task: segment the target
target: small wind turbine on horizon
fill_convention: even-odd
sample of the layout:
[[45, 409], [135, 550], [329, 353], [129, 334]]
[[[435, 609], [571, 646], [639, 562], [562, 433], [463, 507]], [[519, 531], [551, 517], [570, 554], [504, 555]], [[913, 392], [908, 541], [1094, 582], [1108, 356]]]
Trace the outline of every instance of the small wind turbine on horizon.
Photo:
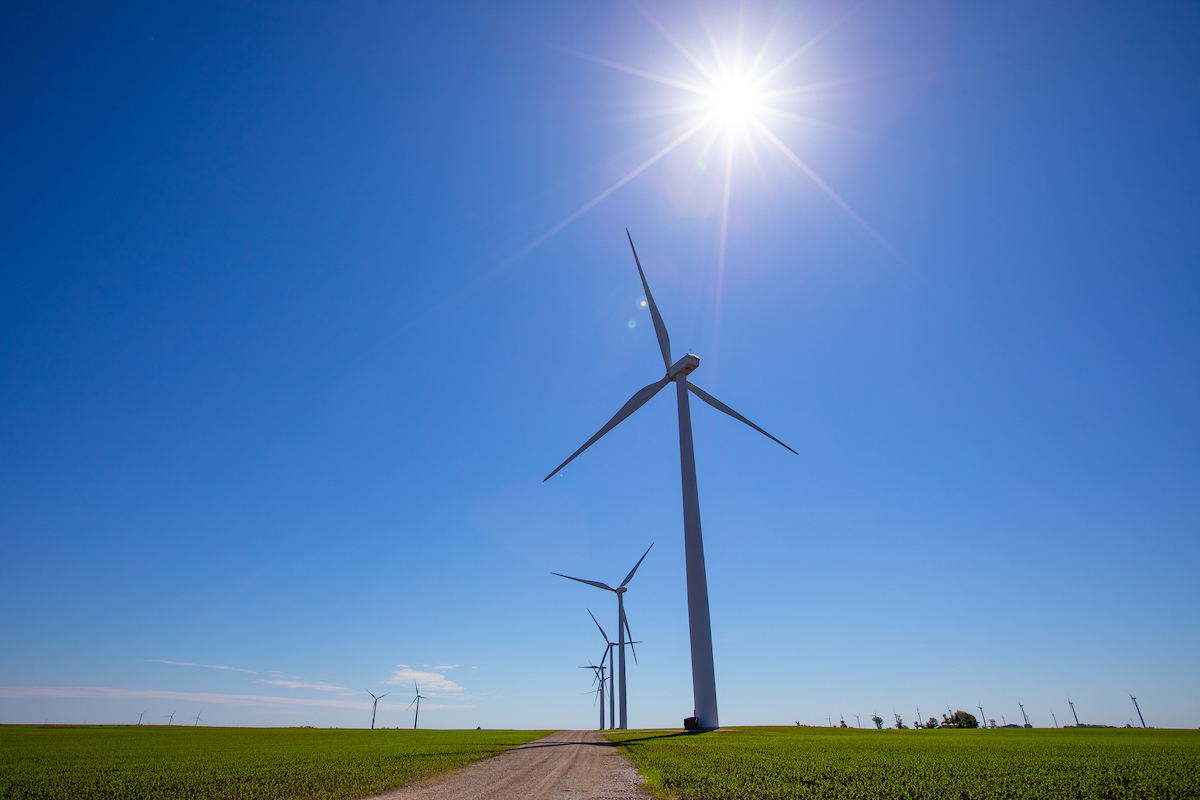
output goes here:
[[1143, 728], [1147, 727], [1140, 711], [1140, 708], [1137, 703], [1137, 698], [1130, 693], [1129, 695], [1133, 703], [1138, 714]]
[[982, 708], [981, 703], [977, 707], [980, 712], [980, 717], [979, 722], [981, 726], [986, 729], [988, 727], [986, 719]]
[[416, 706], [413, 729], [416, 731], [419, 717], [419, 703], [421, 699], [429, 699], [419, 694], [419, 687], [414, 679], [414, 684], [415, 696], [409, 707], [412, 708], [414, 702]]
[[[618, 680], [620, 729], [627, 729], [626, 674], [626, 668], [624, 648], [626, 644], [625, 635], [627, 631], [632, 641], [632, 636], [625, 613], [623, 603], [623, 596], [628, 589], [627, 585], [633, 577], [642, 562], [654, 544], [653, 542], [618, 587], [614, 588], [601, 582], [577, 578], [559, 573], [552, 574], [589, 585], [615, 593], [618, 601]], [[630, 645], [636, 662], [636, 651], [631, 640]]]
[[193, 718], [194, 722], [194, 726], [198, 726], [201, 720], [201, 713], [203, 712], [198, 712], [198, 714]]
[[1023, 704], [1019, 703], [1025, 722], [1025, 728], [1031, 728], [1033, 727], [1029, 721], [1024, 709]]
[[137, 723], [138, 726], [142, 725], [142, 720], [145, 713], [148, 713], [148, 710], [144, 711], [139, 713], [139, 719]]
[[168, 724], [169, 726], [173, 725], [173, 717], [177, 710], [172, 712], [168, 715], [164, 715], [164, 718], [168, 718]]
[[1080, 723], [1074, 708], [1073, 704], [1068, 695], [1068, 702], [1073, 714], [1076, 723], [1076, 727], [1080, 727]]
[[374, 695], [370, 690], [363, 690], [372, 696], [373, 700], [371, 728], [373, 730], [376, 718], [376, 711], [379, 700], [389, 695], [391, 692], [378, 696]]
[[596, 434], [544, 479], [549, 479], [619, 423], [639, 409], [669, 383], [676, 383], [684, 526], [685, 563], [695, 716], [701, 729], [719, 729], [719, 721], [712, 642], [711, 624], [688, 391], [711, 406], [748, 425], [792, 452], [797, 452], [688, 380], [688, 375], [699, 366], [700, 359], [690, 352], [673, 364], [668, 333], [652, 296], [628, 229], [627, 234], [639, 273], [666, 370], [664, 377], [638, 391]]
[[861, 720], [859, 715], [855, 714], [856, 719], [858, 728], [861, 728]]
[[1053, 711], [1052, 714], [1052, 718], [1054, 723], [1054, 727], [1058, 729], [1059, 726], [1057, 722], [1056, 716]]

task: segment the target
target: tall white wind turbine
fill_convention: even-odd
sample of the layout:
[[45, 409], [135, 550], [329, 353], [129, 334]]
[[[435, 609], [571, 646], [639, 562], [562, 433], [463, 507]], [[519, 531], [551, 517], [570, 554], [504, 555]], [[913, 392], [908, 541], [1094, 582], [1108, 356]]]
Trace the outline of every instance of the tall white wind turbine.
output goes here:
[[377, 705], [380, 699], [386, 697], [389, 693], [377, 696], [369, 690], [363, 690], [372, 696], [373, 700], [371, 728], [373, 730], [376, 718]]
[[410, 704], [410, 709], [415, 702], [416, 706], [413, 729], [416, 730], [419, 718], [419, 704], [421, 699], [428, 699], [419, 694], [419, 687], [414, 679], [414, 687], [415, 695], [414, 699]]
[[676, 383], [681, 467], [686, 575], [695, 715], [700, 729], [717, 729], [719, 724], [712, 645], [711, 627], [688, 393], [689, 391], [713, 407], [748, 425], [794, 453], [791, 448], [688, 380], [688, 375], [699, 366], [699, 357], [689, 353], [676, 362], [672, 362], [668, 333], [653, 299], [630, 236], [627, 232], [666, 369], [664, 378], [641, 389], [588, 441], [543, 480], [547, 480], [618, 424], [641, 407], [669, 383]]
[[[619, 586], [615, 588], [601, 582], [582, 579], [558, 573], [551, 573], [557, 576], [587, 584], [616, 593], [618, 601], [618, 683], [620, 720], [619, 729], [627, 729], [626, 680], [625, 657], [624, 647], [626, 643], [625, 635], [629, 628], [623, 605], [623, 594], [628, 590], [627, 585], [652, 547], [653, 542]], [[632, 636], [630, 631], [630, 641]], [[630, 644], [632, 649], [632, 640]]]

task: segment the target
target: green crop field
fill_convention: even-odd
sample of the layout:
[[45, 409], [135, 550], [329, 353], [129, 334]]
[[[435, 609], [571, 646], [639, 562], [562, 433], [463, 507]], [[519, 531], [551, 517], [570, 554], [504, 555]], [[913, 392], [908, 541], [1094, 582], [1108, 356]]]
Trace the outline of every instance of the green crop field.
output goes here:
[[547, 735], [546, 731], [431, 731], [225, 728], [146, 726], [0, 726], [0, 798], [26, 800], [151, 799], [210, 800], [329, 798], [359, 797], [385, 791]]
[[870, 730], [790, 727], [746, 728], [699, 734], [657, 731], [628, 731], [607, 735], [635, 763], [658, 796], [697, 800], [718, 799], [833, 798], [885, 800], [904, 798], [944, 798], [948, 800], [1126, 798], [1173, 800], [1200, 798], [1200, 731], [1174, 730], [1025, 729], [1013, 730]]

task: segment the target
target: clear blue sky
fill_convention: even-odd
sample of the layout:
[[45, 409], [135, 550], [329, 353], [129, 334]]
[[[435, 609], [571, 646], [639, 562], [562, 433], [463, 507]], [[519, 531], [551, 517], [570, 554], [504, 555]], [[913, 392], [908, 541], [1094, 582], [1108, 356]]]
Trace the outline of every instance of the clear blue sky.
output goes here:
[[[714, 70], [705, 21], [732, 75], [739, 23], [731, 7], [631, 3], [411, 4], [4, 5], [0, 25], [0, 722], [121, 722], [201, 715], [208, 725], [367, 725], [367, 690], [396, 692], [380, 704], [379, 725], [410, 725], [411, 676], [423, 680], [425, 726], [586, 727], [596, 722], [583, 665], [602, 650], [584, 607], [614, 625], [609, 595], [551, 576], [551, 570], [617, 582], [653, 540], [627, 600], [640, 663], [630, 667], [630, 725], [676, 727], [691, 710], [675, 402], [665, 392], [545, 485], [540, 480], [662, 368], [623, 229], [630, 228], [676, 349], [701, 356], [695, 381], [798, 450], [799, 457], [706, 406], [692, 405], [723, 724], [805, 723], [976, 707], [1012, 723], [1024, 702], [1035, 726], [1069, 719], [1068, 693], [1085, 721], [1126, 724], [1133, 692], [1152, 726], [1200, 726], [1200, 227], [1200, 11], [1194, 3], [778, 3], [746, 6], [742, 48], [753, 55], [774, 27], [756, 74], [811, 42], [766, 83], [780, 93], [755, 112], [770, 130], [712, 122], [548, 238], [542, 236], [676, 140], [700, 119], [693, 93], [611, 64], [691, 84], [705, 79], [654, 23]], [[825, 193], [779, 146], [785, 147], [827, 185]]]

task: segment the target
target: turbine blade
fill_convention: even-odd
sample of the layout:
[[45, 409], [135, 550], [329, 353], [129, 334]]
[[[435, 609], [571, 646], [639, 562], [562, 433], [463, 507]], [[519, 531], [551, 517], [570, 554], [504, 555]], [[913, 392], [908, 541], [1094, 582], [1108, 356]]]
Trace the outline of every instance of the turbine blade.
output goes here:
[[[598, 621], [590, 611], [590, 609], [587, 609], [589, 614], [600, 631], [606, 642], [606, 644], [610, 642], [609, 638], [608, 638], [606, 633]], [[607, 656], [607, 650], [606, 653]]]
[[661, 352], [664, 360], [665, 369], [670, 369], [673, 362], [671, 358], [669, 336], [653, 298], [630, 235], [627, 228], [627, 234], [646, 296], [648, 308], [651, 314]]
[[636, 572], [636, 571], [652, 547], [654, 543], [649, 546], [646, 551], [620, 585], [622, 587], [626, 586]]
[[610, 591], [615, 591], [613, 588], [603, 583], [584, 579], [581, 579], [559, 573], [551, 573], [554, 575], [590, 585]]
[[596, 434], [545, 478], [544, 482], [554, 475], [610, 430], [637, 410], [662, 389], [671, 380], [665, 376], [664, 378], [639, 390]]
[[418, 698], [414, 698], [410, 703], [408, 709], [411, 709], [414, 703], [416, 703]]
[[723, 403], [697, 386], [689, 382], [687, 387], [701, 399], [713, 407], [748, 425], [787, 449], [797, 455], [796, 451]]
[[635, 665], [637, 663], [636, 648], [635, 648], [632, 634], [628, 624], [627, 618], [622, 609], [621, 620], [625, 627], [625, 629], [629, 639], [628, 643], [635, 661]]

